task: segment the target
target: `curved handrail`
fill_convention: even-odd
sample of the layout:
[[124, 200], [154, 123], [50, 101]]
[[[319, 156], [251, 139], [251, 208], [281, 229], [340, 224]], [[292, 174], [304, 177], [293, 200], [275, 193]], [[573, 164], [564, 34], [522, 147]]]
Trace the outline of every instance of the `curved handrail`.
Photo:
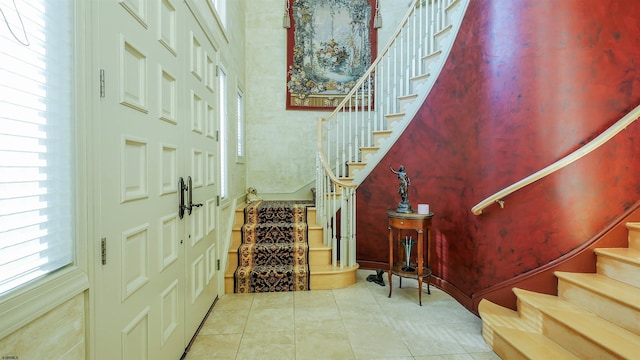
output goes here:
[[640, 117], [640, 105], [639, 105], [598, 136], [577, 150], [552, 164], [488, 197], [473, 207], [471, 210], [475, 215], [480, 215], [485, 208], [494, 203], [498, 203], [502, 209], [504, 205], [503, 198], [524, 187], [553, 173], [563, 168], [598, 148], [627, 127], [630, 124]]
[[326, 157], [322, 148], [322, 124], [323, 120], [320, 115], [318, 123], [318, 138], [317, 136], [318, 155], [321, 161], [321, 163], [326, 175], [330, 178], [332, 182], [342, 187], [347, 188], [356, 188], [357, 185], [344, 182], [337, 178], [327, 162]]

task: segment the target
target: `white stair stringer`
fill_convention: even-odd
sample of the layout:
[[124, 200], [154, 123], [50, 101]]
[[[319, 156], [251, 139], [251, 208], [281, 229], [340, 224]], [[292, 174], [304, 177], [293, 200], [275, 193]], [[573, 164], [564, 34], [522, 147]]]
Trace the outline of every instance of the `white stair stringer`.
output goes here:
[[[415, 99], [404, 102], [404, 109], [402, 119], [393, 122], [386, 130], [391, 130], [389, 136], [380, 140], [377, 151], [362, 159], [367, 165], [350, 173], [354, 184], [361, 184], [364, 180], [378, 164], [402, 134], [415, 116], [433, 87], [441, 72], [451, 51], [470, 1], [471, 0], [458, 0], [450, 5], [446, 10], [447, 17], [450, 19], [451, 26], [445, 29], [436, 35], [436, 42], [441, 47], [430, 54], [426, 55], [423, 59], [426, 65], [424, 74], [416, 77], [412, 82], [413, 91], [416, 95]], [[399, 98], [404, 97], [410, 94], [402, 94]]]

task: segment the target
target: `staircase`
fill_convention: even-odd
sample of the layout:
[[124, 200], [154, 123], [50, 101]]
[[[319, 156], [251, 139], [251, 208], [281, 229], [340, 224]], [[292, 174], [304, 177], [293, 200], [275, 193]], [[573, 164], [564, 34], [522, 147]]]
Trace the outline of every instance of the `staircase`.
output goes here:
[[316, 196], [317, 224], [324, 228], [322, 244], [331, 248], [331, 263], [334, 268], [346, 269], [356, 267], [356, 188], [376, 166], [410, 123], [435, 83], [446, 61], [470, 0], [411, 0], [407, 13], [388, 43], [368, 69], [332, 113], [318, 120], [318, 146], [316, 182]]
[[[309, 252], [310, 284], [309, 288], [313, 290], [343, 288], [356, 283], [356, 267], [343, 269], [332, 266], [331, 261], [332, 248], [323, 244], [323, 228], [316, 223], [316, 209], [310, 206], [307, 210], [307, 221]], [[234, 274], [237, 268], [238, 260], [238, 248], [240, 247], [242, 236], [242, 226], [244, 223], [244, 210], [248, 204], [243, 204], [236, 209], [234, 218], [234, 222], [232, 232], [232, 241], [230, 245], [228, 253], [227, 268], [225, 272], [225, 293], [234, 293]]]
[[555, 272], [558, 282], [558, 296], [537, 293], [517, 288], [512, 289], [517, 297], [517, 312], [484, 300], [480, 302], [478, 309], [483, 322], [482, 332], [485, 340], [499, 356], [505, 359], [640, 359], [640, 223], [627, 223], [629, 248], [602, 248], [594, 250], [597, 257], [597, 273], [583, 273]]

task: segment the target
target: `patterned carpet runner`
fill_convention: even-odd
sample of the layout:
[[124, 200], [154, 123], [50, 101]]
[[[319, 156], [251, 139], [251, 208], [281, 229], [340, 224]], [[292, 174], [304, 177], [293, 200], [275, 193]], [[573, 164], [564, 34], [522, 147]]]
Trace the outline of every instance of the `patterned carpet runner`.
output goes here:
[[249, 204], [245, 209], [245, 222], [242, 228], [242, 242], [238, 250], [238, 267], [234, 275], [234, 287], [236, 293], [278, 292], [309, 290], [308, 242], [307, 237], [306, 207], [312, 205], [310, 202], [296, 201], [260, 201]]

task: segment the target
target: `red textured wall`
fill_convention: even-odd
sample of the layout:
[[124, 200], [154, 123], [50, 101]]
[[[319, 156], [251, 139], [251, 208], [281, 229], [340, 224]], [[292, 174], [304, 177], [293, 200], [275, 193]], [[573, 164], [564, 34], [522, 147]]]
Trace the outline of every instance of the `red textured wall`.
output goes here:
[[429, 203], [434, 214], [432, 268], [436, 276], [470, 298], [476, 293], [551, 262], [588, 241], [640, 199], [640, 125], [636, 122], [598, 150], [566, 168], [506, 198], [504, 210], [492, 205], [477, 217], [469, 210], [486, 197], [556, 161], [595, 137], [640, 103], [640, 7], [635, 0], [472, 0], [449, 58], [431, 93], [404, 134], [358, 189], [357, 235], [358, 239], [358, 261], [365, 264], [388, 263], [386, 210], [398, 206], [397, 179], [388, 168], [404, 164], [411, 181], [409, 200], [415, 210], [418, 203]]

